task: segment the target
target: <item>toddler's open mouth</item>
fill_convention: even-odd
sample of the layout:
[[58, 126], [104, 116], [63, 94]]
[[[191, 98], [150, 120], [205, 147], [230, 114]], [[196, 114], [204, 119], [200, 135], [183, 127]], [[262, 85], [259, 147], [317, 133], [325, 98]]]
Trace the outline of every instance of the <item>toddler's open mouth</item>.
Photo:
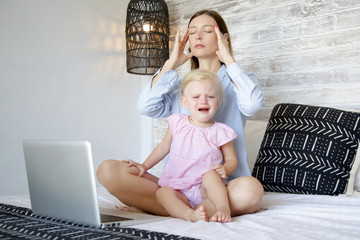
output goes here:
[[209, 108], [199, 108], [198, 111], [203, 112], [208, 112], [209, 110]]

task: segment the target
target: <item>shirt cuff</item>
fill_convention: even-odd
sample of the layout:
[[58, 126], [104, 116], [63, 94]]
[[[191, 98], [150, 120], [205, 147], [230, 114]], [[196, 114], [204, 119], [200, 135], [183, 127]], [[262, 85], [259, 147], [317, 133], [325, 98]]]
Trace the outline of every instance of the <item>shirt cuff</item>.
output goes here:
[[[176, 71], [174, 70], [169, 70], [165, 72], [158, 81], [153, 87], [157, 86], [161, 87], [165, 87], [169, 89], [173, 88], [176, 83], [178, 79], [178, 75]], [[153, 77], [151, 80], [151, 84], [153, 79]], [[154, 78], [156, 76], [155, 74]]]
[[244, 74], [246, 73], [244, 71], [237, 62], [234, 62], [227, 67], [227, 71], [230, 76], [234, 76]]

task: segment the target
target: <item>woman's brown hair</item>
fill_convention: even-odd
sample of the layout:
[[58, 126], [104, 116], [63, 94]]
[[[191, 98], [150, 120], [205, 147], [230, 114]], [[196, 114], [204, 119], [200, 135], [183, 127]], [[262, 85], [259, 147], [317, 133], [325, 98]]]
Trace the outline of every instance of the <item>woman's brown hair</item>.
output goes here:
[[[220, 15], [220, 14], [215, 11], [211, 10], [201, 10], [197, 12], [190, 18], [188, 26], [188, 28], [190, 24], [193, 19], [197, 17], [202, 15], [206, 15], [212, 17], [215, 21], [219, 27], [220, 32], [223, 34], [227, 33], [228, 35], [228, 40], [230, 52], [232, 55], [232, 49], [230, 37], [227, 27], [227, 26], [224, 20]], [[193, 56], [191, 59], [191, 69], [195, 69], [199, 68], [199, 62], [197, 57]], [[191, 51], [191, 49], [188, 50]]]

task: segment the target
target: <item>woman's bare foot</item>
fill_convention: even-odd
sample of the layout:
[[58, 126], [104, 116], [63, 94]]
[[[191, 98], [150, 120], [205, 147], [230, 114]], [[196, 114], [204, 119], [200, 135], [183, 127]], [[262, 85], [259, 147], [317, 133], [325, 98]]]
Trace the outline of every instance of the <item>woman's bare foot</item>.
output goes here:
[[230, 210], [227, 208], [219, 208], [211, 218], [211, 221], [216, 222], [230, 222], [232, 221], [231, 216]]
[[204, 209], [206, 208], [202, 205], [197, 208], [198, 209], [193, 210], [193, 211], [190, 216], [190, 220], [193, 222], [200, 221], [202, 221], [200, 220], [208, 222], [209, 220], [206, 209]]

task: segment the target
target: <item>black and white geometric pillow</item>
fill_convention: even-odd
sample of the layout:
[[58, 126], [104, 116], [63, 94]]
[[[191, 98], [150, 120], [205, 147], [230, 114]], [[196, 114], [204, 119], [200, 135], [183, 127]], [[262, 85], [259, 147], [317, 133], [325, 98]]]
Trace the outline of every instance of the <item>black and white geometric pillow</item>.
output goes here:
[[351, 195], [353, 191], [355, 175], [360, 163], [360, 152], [356, 158], [360, 140], [360, 113], [339, 110], [331, 108], [294, 104], [280, 104], [275, 106], [271, 114], [269, 121], [252, 174], [262, 183], [265, 191], [274, 192], [305, 194], [336, 195], [342, 194]]

